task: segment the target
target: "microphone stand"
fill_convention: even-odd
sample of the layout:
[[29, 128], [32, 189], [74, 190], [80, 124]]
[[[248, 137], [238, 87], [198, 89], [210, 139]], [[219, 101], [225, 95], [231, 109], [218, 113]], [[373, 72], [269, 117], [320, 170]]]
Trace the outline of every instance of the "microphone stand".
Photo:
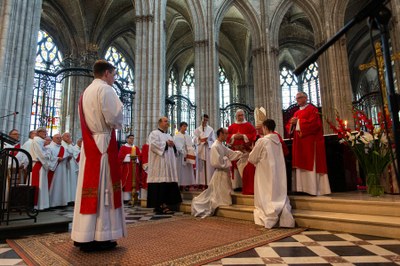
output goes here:
[[399, 109], [399, 95], [395, 93], [394, 84], [389, 45], [389, 37], [388, 25], [391, 17], [391, 13], [389, 9], [384, 6], [390, 0], [373, 0], [367, 5], [351, 20], [340, 30], [323, 45], [301, 63], [293, 72], [297, 76], [303, 72], [310, 64], [316, 61], [318, 57], [334, 43], [352, 27], [356, 24], [367, 18], [369, 18], [375, 22], [375, 24], [379, 30], [381, 39], [385, 70], [385, 79], [387, 90], [388, 105], [392, 121], [392, 131], [395, 147], [395, 158], [396, 162], [394, 162], [396, 173], [396, 177], [399, 184], [400, 184], [400, 178], [398, 168], [400, 165], [400, 132]]
[[8, 114], [0, 117], [0, 119], [14, 115], [15, 117], [18, 113], [19, 112], [15, 112]]

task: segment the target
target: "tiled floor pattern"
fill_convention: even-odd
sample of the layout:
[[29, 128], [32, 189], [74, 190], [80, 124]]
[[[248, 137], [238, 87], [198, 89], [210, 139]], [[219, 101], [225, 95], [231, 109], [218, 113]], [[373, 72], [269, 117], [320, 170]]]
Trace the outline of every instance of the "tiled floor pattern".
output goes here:
[[[400, 240], [382, 238], [371, 236], [342, 233], [333, 233], [325, 231], [309, 230], [299, 234], [295, 235], [267, 245], [236, 254], [208, 264], [213, 266], [222, 265], [298, 265], [340, 265], [344, 266], [351, 265], [400, 265]], [[172, 217], [167, 215], [155, 215], [150, 209], [138, 208], [132, 208], [126, 205], [126, 222], [131, 223], [142, 222], [150, 220], [161, 219]], [[5, 242], [0, 243], [0, 265], [26, 265], [22, 260]], [[51, 210], [68, 217], [73, 217], [73, 207], [68, 208]], [[182, 213], [177, 213], [174, 215], [182, 215]]]

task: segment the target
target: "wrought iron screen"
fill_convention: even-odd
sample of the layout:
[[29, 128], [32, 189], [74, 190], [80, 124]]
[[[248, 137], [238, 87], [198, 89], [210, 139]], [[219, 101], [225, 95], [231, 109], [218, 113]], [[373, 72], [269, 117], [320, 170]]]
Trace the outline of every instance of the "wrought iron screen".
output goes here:
[[192, 136], [194, 131], [196, 127], [196, 106], [191, 102], [189, 98], [181, 95], [172, 95], [166, 99], [166, 113], [168, 118], [170, 122], [171, 134], [174, 135], [179, 129], [179, 124], [182, 122], [186, 122], [188, 125], [187, 134]]
[[233, 123], [235, 122], [235, 114], [238, 109], [242, 109], [244, 111], [245, 117], [247, 121], [254, 125], [255, 124], [254, 113], [254, 109], [251, 107], [245, 104], [239, 103], [232, 103], [223, 108], [220, 108], [221, 127], [227, 127]]
[[123, 109], [123, 125], [124, 125], [122, 130], [117, 130], [117, 138], [118, 142], [125, 141], [125, 135], [128, 134], [132, 134], [134, 130], [133, 123], [132, 125], [133, 117], [133, 104], [134, 96], [136, 92], [134, 91], [124, 89], [124, 88], [120, 83], [116, 81], [113, 87], [120, 99], [123, 104], [124, 108]]

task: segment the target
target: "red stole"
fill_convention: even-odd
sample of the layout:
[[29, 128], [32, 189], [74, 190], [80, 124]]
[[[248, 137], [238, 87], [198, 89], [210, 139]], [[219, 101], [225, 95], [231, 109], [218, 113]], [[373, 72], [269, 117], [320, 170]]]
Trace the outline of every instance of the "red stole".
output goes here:
[[[20, 143], [16, 144], [13, 148], [18, 149], [22, 148], [21, 147]], [[18, 153], [18, 151], [11, 151], [10, 154], [14, 156], [16, 156]]]
[[[82, 133], [83, 142], [85, 147], [85, 153], [86, 159], [84, 167], [84, 171], [82, 191], [81, 199], [80, 212], [82, 214], [95, 214], [97, 213], [100, 173], [100, 164], [102, 155], [97, 146], [91, 132], [86, 123], [83, 111], [83, 94], [82, 94], [79, 101], [79, 111]], [[111, 177], [113, 188], [113, 192], [114, 208], [116, 209], [122, 207], [120, 171], [118, 161], [118, 148], [114, 129], [112, 129], [110, 142], [107, 151]]]
[[38, 201], [39, 190], [40, 176], [40, 170], [42, 167], [42, 163], [39, 161], [37, 161], [33, 167], [32, 170], [32, 178], [31, 185], [35, 187], [34, 201], [34, 205], [37, 205]]
[[[53, 171], [49, 170], [48, 173], [48, 187], [49, 191], [52, 183], [52, 182], [55, 171], [55, 170]], [[65, 150], [63, 146], [60, 146], [60, 148], [59, 152], [57, 156], [59, 158], [63, 158], [64, 156], [64, 154]], [[58, 167], [58, 164], [57, 165]]]

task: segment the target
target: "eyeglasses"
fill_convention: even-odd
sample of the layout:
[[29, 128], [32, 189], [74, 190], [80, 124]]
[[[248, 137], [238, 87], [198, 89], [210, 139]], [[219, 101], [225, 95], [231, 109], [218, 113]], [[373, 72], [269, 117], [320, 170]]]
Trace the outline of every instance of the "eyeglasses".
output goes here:
[[305, 98], [305, 96], [299, 96], [295, 98], [297, 100], [303, 98]]

